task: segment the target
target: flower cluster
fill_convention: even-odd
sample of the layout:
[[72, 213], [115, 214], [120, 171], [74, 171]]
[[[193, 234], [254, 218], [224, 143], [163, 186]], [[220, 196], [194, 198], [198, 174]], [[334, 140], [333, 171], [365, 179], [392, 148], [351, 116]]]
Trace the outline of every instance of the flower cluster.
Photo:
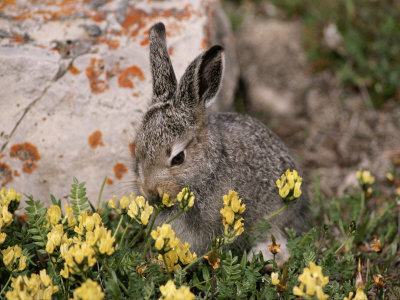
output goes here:
[[243, 224], [243, 219], [241, 216], [245, 210], [245, 204], [241, 204], [241, 200], [238, 195], [235, 191], [230, 190], [228, 194], [223, 196], [223, 200], [224, 206], [220, 211], [223, 217], [224, 233], [224, 237], [225, 243], [232, 243], [235, 239], [238, 236], [244, 231]]
[[[352, 292], [349, 293], [348, 297], [344, 297], [344, 299], [342, 300], [368, 300], [368, 299], [362, 288], [358, 288], [360, 289], [357, 289], [355, 296], [354, 293]], [[354, 295], [354, 297], [352, 296]]]
[[3, 232], [5, 228], [11, 224], [13, 220], [13, 216], [12, 214], [18, 207], [20, 202], [21, 196], [18, 192], [17, 194], [14, 189], [8, 189], [7, 194], [4, 187], [2, 188], [0, 194], [1, 197], [0, 202], [0, 244], [4, 243], [7, 235]]
[[108, 202], [108, 205], [116, 211], [120, 215], [124, 214], [128, 214], [129, 217], [134, 220], [139, 224], [147, 226], [150, 217], [152, 214], [154, 209], [153, 206], [149, 205], [143, 196], [134, 197], [133, 192], [129, 197], [125, 195], [121, 197], [119, 201], [121, 209], [117, 208], [116, 203], [116, 196], [112, 197], [114, 198]]
[[69, 238], [65, 235], [62, 236], [62, 230], [57, 228], [57, 224], [48, 235], [48, 243], [46, 247], [46, 250], [52, 250], [49, 242], [57, 246], [60, 240], [60, 249], [61, 257], [65, 260], [63, 269], [60, 273], [64, 278], [68, 278], [71, 275], [84, 272], [94, 265], [98, 257], [104, 255], [110, 255], [114, 253], [114, 245], [115, 239], [111, 235], [111, 231], [106, 229], [103, 225], [100, 215], [95, 213], [91, 216], [84, 210], [78, 218], [78, 223], [74, 230], [78, 235], [77, 237]]
[[314, 296], [319, 300], [324, 300], [328, 299], [328, 295], [323, 293], [323, 288], [329, 281], [329, 277], [323, 276], [321, 267], [316, 265], [314, 262], [310, 261], [309, 264], [309, 268], [304, 268], [302, 274], [297, 278], [300, 282], [300, 286], [295, 286], [293, 289], [293, 294], [297, 296], [301, 296], [306, 299], [310, 299]]
[[170, 280], [165, 284], [167, 285], [160, 286], [160, 291], [162, 295], [159, 299], [162, 300], [192, 300], [196, 299], [194, 294], [190, 292], [190, 288], [186, 286], [181, 286], [178, 290], [173, 282], [174, 281]]
[[175, 203], [174, 199], [169, 196], [171, 195], [167, 194], [164, 194], [162, 198], [162, 204], [166, 207], [170, 207], [174, 205]]
[[10, 300], [21, 299], [35, 299], [50, 300], [52, 299], [52, 295], [58, 291], [58, 286], [53, 286], [51, 278], [47, 274], [45, 269], [41, 270], [39, 275], [33, 273], [29, 279], [26, 275], [17, 277], [12, 279], [12, 285], [11, 283], [12, 290], [6, 293], [6, 298]]
[[279, 190], [279, 194], [284, 201], [285, 202], [289, 202], [294, 200], [300, 197], [302, 193], [301, 188], [302, 181], [302, 177], [299, 176], [296, 170], [290, 171], [289, 169], [284, 173], [286, 174], [282, 174], [280, 179], [277, 179], [276, 184]]
[[1, 251], [1, 252], [3, 256], [3, 260], [4, 264], [9, 271], [16, 271], [14, 270], [23, 271], [26, 267], [26, 263], [27, 257], [22, 254], [22, 249], [17, 245], [16, 245], [12, 247], [10, 246], [6, 249]]
[[105, 295], [102, 290], [98, 283], [90, 279], [87, 279], [81, 286], [75, 290], [73, 294], [74, 298], [72, 299], [77, 300], [102, 300], [105, 296]]
[[184, 245], [180, 239], [176, 237], [174, 232], [170, 224], [164, 224], [160, 227], [156, 227], [158, 228], [150, 233], [152, 237], [155, 241], [155, 246], [159, 253], [160, 253], [159, 257], [160, 261], [165, 259], [165, 263], [167, 267], [168, 271], [176, 271], [180, 266], [178, 262], [182, 263], [183, 265], [187, 265], [197, 258], [197, 256], [195, 253], [191, 253], [190, 249], [190, 245], [186, 241]]
[[361, 187], [364, 191], [368, 191], [368, 190], [370, 187], [375, 181], [375, 177], [371, 175], [371, 172], [367, 170], [360, 170], [356, 172], [356, 176], [359, 183]]
[[53, 227], [58, 224], [58, 223], [61, 218], [62, 213], [60, 207], [56, 205], [51, 205], [49, 209], [47, 210], [46, 217], [47, 222], [46, 226], [49, 227]]
[[188, 211], [194, 204], [195, 197], [193, 193], [190, 188], [191, 187], [184, 187], [181, 192], [178, 193], [177, 198], [178, 203], [181, 209], [185, 210], [183, 211]]

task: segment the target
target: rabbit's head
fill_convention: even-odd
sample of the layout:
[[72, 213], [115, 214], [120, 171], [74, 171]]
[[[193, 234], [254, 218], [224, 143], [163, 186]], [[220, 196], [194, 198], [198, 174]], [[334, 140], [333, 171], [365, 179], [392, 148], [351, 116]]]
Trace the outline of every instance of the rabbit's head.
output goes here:
[[208, 132], [206, 109], [216, 97], [221, 85], [224, 61], [223, 48], [219, 46], [212, 47], [198, 56], [188, 67], [178, 85], [167, 49], [165, 27], [161, 22], [152, 27], [149, 33], [150, 57], [153, 93], [151, 106], [145, 114], [135, 139], [135, 156], [134, 169], [137, 192], [145, 196], [151, 201], [166, 193], [174, 196], [186, 185], [192, 186], [196, 181], [202, 181], [201, 176], [208, 176], [216, 164], [212, 162], [213, 135]]

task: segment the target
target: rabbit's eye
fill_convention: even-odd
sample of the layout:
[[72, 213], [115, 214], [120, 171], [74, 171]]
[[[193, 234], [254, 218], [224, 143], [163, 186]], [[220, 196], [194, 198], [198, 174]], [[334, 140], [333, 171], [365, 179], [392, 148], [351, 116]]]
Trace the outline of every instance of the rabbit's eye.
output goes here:
[[184, 162], [185, 158], [185, 156], [184, 151], [182, 151], [177, 154], [177, 155], [172, 158], [171, 162], [171, 166], [176, 166], [180, 165]]

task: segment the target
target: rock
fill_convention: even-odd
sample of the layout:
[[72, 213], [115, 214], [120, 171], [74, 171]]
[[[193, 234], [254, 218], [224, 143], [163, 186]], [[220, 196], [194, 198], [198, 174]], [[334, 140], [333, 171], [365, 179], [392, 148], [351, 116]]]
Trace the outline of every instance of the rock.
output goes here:
[[220, 43], [225, 47], [227, 60], [226, 67], [227, 75], [221, 95], [224, 101], [217, 101], [214, 110], [230, 110], [233, 105], [233, 95], [238, 75], [238, 68], [235, 64], [232, 34], [218, 1], [185, 0], [161, 1], [72, 1], [45, 2], [16, 0], [0, 3], [1, 14], [0, 19], [0, 111], [0, 185], [15, 188], [18, 192], [31, 194], [37, 199], [49, 201], [51, 192], [57, 198], [65, 198], [69, 192], [73, 177], [86, 182], [88, 197], [95, 204], [103, 177], [108, 177], [103, 200], [107, 200], [113, 194], [130, 193], [130, 168], [134, 146], [131, 142], [142, 115], [146, 110], [151, 97], [151, 80], [148, 57], [148, 30], [155, 22], [164, 22], [167, 29], [167, 43], [176, 74], [179, 79], [188, 64], [203, 50], [215, 43]]
[[292, 116], [298, 112], [300, 107], [299, 103], [301, 96], [310, 84], [311, 80], [309, 75], [306, 72], [306, 57], [301, 45], [301, 27], [299, 23], [293, 22], [286, 22], [273, 19], [266, 19], [249, 15], [236, 35], [237, 39], [237, 45], [241, 74], [246, 88], [247, 100], [251, 110], [259, 112], [267, 112], [273, 115], [287, 115]]

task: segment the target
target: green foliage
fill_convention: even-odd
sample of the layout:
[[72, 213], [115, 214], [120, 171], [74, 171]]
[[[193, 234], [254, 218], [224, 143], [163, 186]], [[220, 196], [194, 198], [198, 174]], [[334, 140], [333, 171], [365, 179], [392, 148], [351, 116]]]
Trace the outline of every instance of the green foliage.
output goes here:
[[[53, 282], [60, 289], [52, 296], [56, 298], [68, 298], [73, 296], [73, 292], [88, 278], [97, 281], [108, 299], [157, 299], [161, 296], [160, 287], [172, 279], [177, 289], [186, 285], [195, 294], [197, 299], [297, 299], [293, 294], [293, 288], [299, 285], [298, 277], [311, 261], [321, 266], [324, 276], [329, 276], [329, 282], [322, 291], [332, 299], [342, 299], [350, 293], [355, 291], [355, 281], [358, 259], [362, 262], [363, 268], [361, 273], [366, 285], [364, 291], [376, 296], [372, 275], [381, 274], [387, 283], [378, 296], [382, 299], [394, 299], [399, 297], [400, 282], [392, 279], [399, 276], [395, 258], [399, 256], [399, 238], [397, 227], [396, 198], [381, 196], [376, 188], [370, 196], [359, 190], [351, 192], [342, 197], [323, 199], [319, 192], [319, 180], [315, 177], [315, 195], [313, 202], [314, 225], [309, 231], [299, 234], [288, 228], [287, 247], [290, 253], [290, 257], [283, 267], [278, 267], [275, 261], [265, 261], [262, 253], [254, 254], [250, 260], [245, 251], [231, 251], [226, 245], [216, 247], [216, 253], [220, 261], [213, 267], [198, 254], [200, 258], [192, 267], [178, 268], [175, 272], [167, 273], [164, 265], [158, 258], [155, 248], [151, 246], [150, 257], [144, 258], [143, 250], [149, 237], [144, 233], [151, 230], [131, 221], [126, 214], [116, 215], [105, 203], [101, 208], [101, 226], [111, 230], [115, 239], [114, 245], [115, 251], [110, 255], [97, 255], [97, 262], [83, 273], [65, 278], [59, 275], [65, 264], [58, 248], [50, 255], [46, 250], [46, 245], [51, 238], [47, 236], [53, 227], [48, 223], [47, 208], [40, 200], [34, 200], [32, 196], [27, 196], [24, 223], [15, 216], [12, 224], [5, 229], [7, 236], [6, 241], [0, 245], [1, 251], [12, 245], [20, 245], [27, 260], [27, 269], [20, 271], [7, 271], [0, 253], [0, 290], [10, 291], [11, 287], [7, 282], [10, 276], [38, 274], [40, 270], [46, 269]], [[78, 225], [77, 216], [86, 210], [93, 216], [97, 210], [89, 206], [89, 201], [86, 196], [84, 184], [74, 179], [71, 191], [71, 202]], [[265, 264], [271, 264], [271, 268], [282, 278], [286, 271], [287, 277], [280, 292], [277, 285], [272, 284], [271, 274], [265, 271]], [[64, 232], [67, 237], [78, 237], [74, 227], [70, 227], [66, 216], [61, 216], [58, 224], [63, 224]], [[269, 240], [269, 234], [264, 231], [270, 227], [262, 221], [257, 234], [257, 239]], [[380, 239], [383, 246], [378, 254], [367, 245], [374, 241], [374, 236]], [[52, 205], [61, 206], [61, 201], [51, 196]], [[355, 229], [349, 232], [349, 224], [354, 224]], [[248, 242], [256, 241], [249, 237]]]
[[[304, 44], [307, 50], [309, 60], [315, 70], [330, 69], [335, 71], [341, 83], [356, 87], [368, 92], [374, 105], [378, 107], [390, 99], [399, 100], [400, 82], [400, 58], [398, 54], [400, 50], [400, 22], [400, 5], [399, 1], [348, 0], [326, 1], [298, 0], [268, 0], [282, 9], [291, 17], [297, 17], [302, 20], [304, 27]], [[324, 40], [324, 31], [331, 24], [335, 24], [343, 42], [335, 48], [328, 47]]]
[[77, 218], [81, 213], [89, 208], [88, 198], [86, 197], [86, 193], [85, 182], [79, 183], [79, 182], [74, 176], [72, 187], [70, 193], [71, 203], [73, 210], [74, 214]]

